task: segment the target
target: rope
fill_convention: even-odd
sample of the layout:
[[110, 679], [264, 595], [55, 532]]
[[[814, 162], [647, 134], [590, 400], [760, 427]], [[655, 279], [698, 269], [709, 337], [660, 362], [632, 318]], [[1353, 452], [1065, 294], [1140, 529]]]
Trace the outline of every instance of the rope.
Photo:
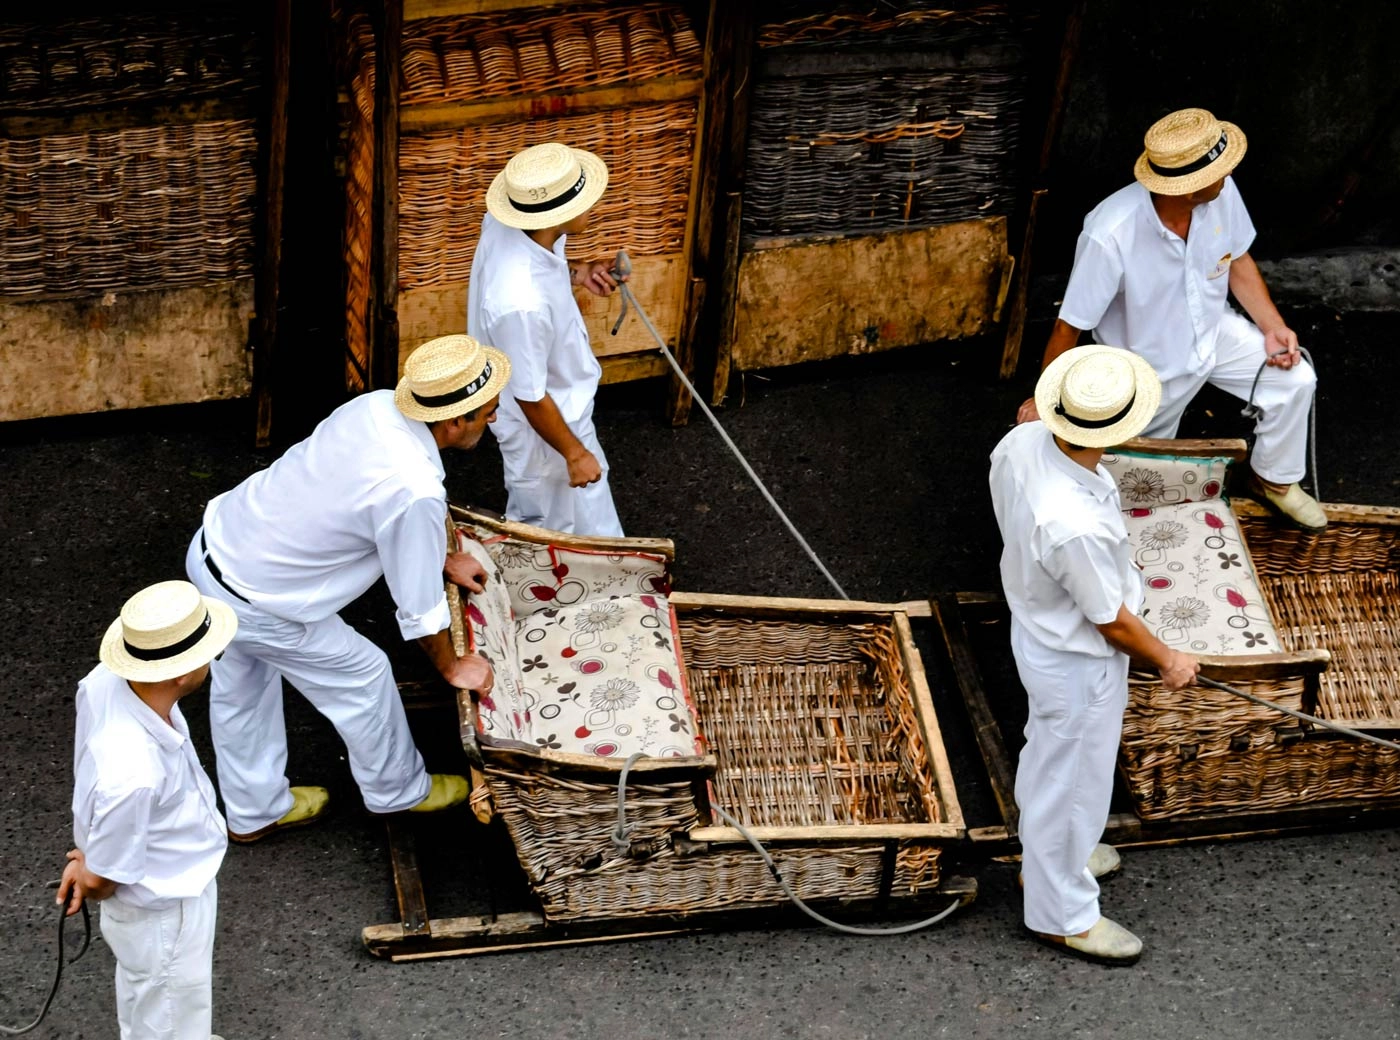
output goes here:
[[804, 551], [842, 599], [851, 599], [781, 507], [753, 468], [700, 396], [627, 284], [620, 279], [631, 272], [631, 262], [625, 250], [620, 250], [611, 273], [618, 281], [624, 306], [611, 333], [615, 336], [626, 315], [629, 302], [636, 310], [638, 316], [656, 341], [657, 345], [688, 392], [712, 424], [741, 466]]
[[[1308, 452], [1313, 494], [1320, 502], [1322, 498], [1318, 473], [1316, 450], [1316, 393], [1309, 408], [1308, 429]], [[1249, 399], [1241, 412], [1241, 416], [1258, 421], [1264, 412], [1254, 401], [1260, 379], [1268, 364], [1270, 358], [1266, 358], [1257, 371], [1252, 384]], [[1315, 371], [1315, 365], [1309, 352], [1300, 346], [1298, 351]]]
[[64, 928], [68, 916], [66, 904], [60, 906], [59, 911], [57, 951], [57, 960], [53, 980], [48, 994], [36, 1018], [27, 1025], [20, 1027], [0, 1026], [0, 1034], [9, 1035], [22, 1035], [34, 1029], [44, 1020], [57, 994], [65, 965], [73, 963], [84, 955], [91, 943], [91, 920], [85, 900], [81, 905], [84, 927], [84, 938], [82, 946], [72, 958], [65, 959], [64, 951]]
[[[961, 899], [955, 898], [949, 906], [932, 917], [908, 924], [886, 928], [879, 928], [847, 925], [824, 916], [812, 908], [791, 888], [768, 851], [739, 820], [718, 806], [711, 806], [713, 812], [727, 824], [737, 830], [759, 855], [784, 893], [794, 905], [810, 918], [827, 927], [843, 933], [862, 936], [892, 936], [912, 933], [941, 922], [962, 905]], [[627, 778], [631, 768], [636, 761], [646, 756], [642, 751], [631, 755], [624, 763], [618, 783], [618, 823], [610, 839], [624, 855], [629, 849], [628, 835], [632, 828], [626, 823], [625, 804], [625, 791]]]
[[1290, 708], [1220, 682], [1198, 675], [1196, 680], [1199, 685], [1223, 691], [1248, 700], [1262, 706], [1306, 722], [1334, 731], [1352, 738], [1362, 740], [1393, 750], [1400, 751], [1400, 744], [1299, 711]]

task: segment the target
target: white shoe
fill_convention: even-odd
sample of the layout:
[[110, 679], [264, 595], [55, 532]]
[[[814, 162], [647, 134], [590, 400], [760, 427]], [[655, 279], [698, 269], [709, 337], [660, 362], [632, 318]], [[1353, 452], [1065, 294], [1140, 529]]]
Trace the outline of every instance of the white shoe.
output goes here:
[[1096, 879], [1102, 879], [1117, 873], [1121, 868], [1121, 858], [1115, 847], [1099, 842], [1092, 851], [1088, 861], [1087, 868]]
[[1140, 958], [1143, 944], [1138, 937], [1117, 923], [1105, 917], [1101, 917], [1084, 936], [1062, 936], [1031, 932], [1037, 939], [1051, 946], [1063, 949], [1084, 959], [1111, 966], [1125, 966], [1133, 964]]
[[1298, 483], [1291, 484], [1280, 493], [1262, 482], [1256, 477], [1251, 481], [1250, 490], [1260, 497], [1283, 519], [1308, 532], [1319, 532], [1327, 527], [1328, 519], [1326, 513], [1317, 501], [1301, 489]]

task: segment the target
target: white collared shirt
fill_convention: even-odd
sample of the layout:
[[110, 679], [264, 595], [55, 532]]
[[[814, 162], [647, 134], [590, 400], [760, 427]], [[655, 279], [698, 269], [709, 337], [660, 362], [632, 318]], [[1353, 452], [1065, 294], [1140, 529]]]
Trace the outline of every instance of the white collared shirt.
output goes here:
[[990, 484], [993, 504], [1004, 545], [1000, 566], [1004, 592], [1013, 614], [1036, 640], [1051, 649], [1107, 658], [1116, 652], [1095, 626], [1113, 621], [1123, 605], [1136, 615], [1144, 602], [1141, 574], [1133, 562], [1116, 485], [1102, 465], [1091, 472], [1068, 458], [1057, 446], [1049, 429], [1040, 421], [1020, 424], [1003, 438], [991, 455]]
[[84, 852], [87, 869], [119, 884], [114, 898], [135, 906], [153, 908], [200, 895], [218, 873], [227, 847], [226, 824], [217, 807], [214, 789], [199, 761], [178, 705], [173, 706], [169, 725], [135, 694], [126, 681], [100, 664], [80, 682], [76, 698], [73, 813], [75, 845]]
[[1093, 330], [1096, 342], [1128, 348], [1149, 362], [1162, 380], [1209, 370], [1214, 365], [1216, 327], [1226, 311], [1230, 263], [1248, 252], [1256, 232], [1233, 179], [1228, 176], [1218, 198], [1193, 210], [1186, 241], [1164, 226], [1145, 187], [1135, 182], [1105, 199], [1085, 219], [1059, 318], [1074, 328]]
[[543, 248], [520, 229], [508, 227], [487, 214], [473, 259], [468, 292], [468, 333], [475, 338], [508, 354], [512, 364], [511, 381], [501, 399], [498, 419], [492, 430], [500, 439], [526, 421], [516, 399], [534, 402], [550, 395], [566, 423], [574, 425], [591, 417], [594, 397], [602, 373], [571, 286], [571, 277], [565, 254], [565, 235], [557, 239], [552, 251]]
[[440, 453], [426, 423], [406, 417], [397, 409], [391, 389], [361, 395], [336, 410], [273, 464], [207, 504], [203, 529], [209, 553], [227, 582], [256, 607], [279, 618], [307, 623], [330, 617], [366, 591], [383, 574], [398, 609], [396, 615], [404, 640], [440, 633], [450, 622], [442, 575], [446, 552], [446, 497]]

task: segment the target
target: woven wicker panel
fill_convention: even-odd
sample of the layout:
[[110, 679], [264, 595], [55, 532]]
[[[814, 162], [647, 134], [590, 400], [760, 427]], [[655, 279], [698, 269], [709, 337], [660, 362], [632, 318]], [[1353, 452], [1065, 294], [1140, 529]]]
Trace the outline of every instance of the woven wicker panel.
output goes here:
[[837, 46], [918, 46], [934, 38], [943, 46], [984, 37], [989, 28], [1005, 22], [1010, 14], [1002, 4], [956, 6], [944, 0], [908, 0], [897, 5], [882, 0], [836, 3], [814, 3], [810, 0], [770, 0], [765, 9], [768, 20], [761, 24], [756, 42], [763, 48], [803, 46], [825, 48]]
[[186, 101], [199, 96], [229, 97], [259, 89], [261, 60], [256, 6], [202, 3], [164, 14], [129, 13], [38, 24], [0, 25], [0, 108], [13, 112], [45, 108], [65, 108], [156, 100]]
[[686, 614], [678, 618], [690, 690], [704, 735], [720, 762], [714, 785], [716, 802], [749, 824], [778, 826], [934, 822], [943, 818], [897, 643], [889, 624], [800, 623]]
[[142, 288], [187, 286], [250, 276], [253, 270], [257, 140], [254, 120], [230, 120], [0, 141], [0, 294], [84, 294]]
[[[823, 233], [866, 233], [934, 225], [1009, 212], [1014, 201], [1015, 161], [1026, 82], [1017, 47], [999, 48], [1019, 39], [1026, 29], [999, 6], [960, 11], [921, 8], [896, 13], [887, 5], [865, 4], [769, 24], [761, 37], [775, 55], [817, 51], [825, 54], [821, 72], [792, 71], [811, 67], [770, 61], [755, 83], [751, 100], [743, 223], [746, 234], [765, 236]], [[948, 49], [952, 45], [986, 45], [999, 64], [964, 62]], [[938, 68], [928, 68], [928, 53], [948, 53]], [[871, 52], [880, 54], [882, 72], [867, 67]], [[902, 67], [900, 52], [909, 54], [908, 67]]]
[[609, 167], [609, 187], [592, 213], [588, 233], [570, 238], [569, 249], [573, 256], [595, 258], [624, 245], [634, 257], [679, 252], [683, 243], [697, 111], [696, 102], [688, 101], [639, 105], [595, 113], [407, 135], [400, 142], [400, 289], [468, 280], [489, 183], [517, 150], [554, 139], [600, 154]]
[[457, 101], [640, 81], [665, 76], [699, 75], [702, 65], [701, 47], [681, 5], [670, 3], [629, 4], [622, 10], [613, 2], [508, 12], [483, 16], [422, 19], [406, 24], [403, 42], [403, 105]]
[[1400, 598], [1400, 528], [1383, 525], [1333, 523], [1318, 536], [1286, 529], [1267, 519], [1246, 518], [1242, 521], [1262, 586], [1287, 650], [1323, 647], [1332, 652], [1332, 665], [1321, 676], [1318, 711], [1322, 717], [1340, 721], [1400, 720], [1400, 628], [1394, 615]]

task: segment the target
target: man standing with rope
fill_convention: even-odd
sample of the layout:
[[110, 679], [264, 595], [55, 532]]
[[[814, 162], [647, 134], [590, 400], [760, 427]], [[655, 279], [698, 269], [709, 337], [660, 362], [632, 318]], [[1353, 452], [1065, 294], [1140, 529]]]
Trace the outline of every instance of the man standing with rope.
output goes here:
[[1014, 790], [1020, 813], [1025, 926], [1040, 939], [1093, 961], [1129, 965], [1138, 959], [1143, 943], [1131, 932], [1100, 914], [1097, 878], [1118, 868], [1117, 852], [1098, 842], [1106, 823], [1124, 710], [1130, 657], [1156, 666], [1167, 689], [1178, 690], [1194, 683], [1199, 666], [1194, 658], [1160, 643], [1138, 617], [1145, 593], [1128, 541], [1117, 487], [1099, 463], [1106, 448], [1138, 435], [1157, 411], [1162, 389], [1151, 367], [1134, 353], [1114, 347], [1084, 346], [1063, 351], [1042, 373], [1034, 397], [1043, 421], [1022, 423], [1005, 436], [991, 455], [990, 491], [1004, 545], [1000, 572], [1012, 616], [1011, 647], [1030, 705]]
[[[1256, 418], [1256, 439], [1251, 458], [1251, 490], [1289, 522], [1312, 532], [1327, 526], [1325, 511], [1297, 483], [1306, 473], [1309, 415], [1317, 380], [1310, 364], [1303, 364], [1297, 336], [1278, 313], [1249, 250], [1256, 232], [1230, 174], [1246, 153], [1247, 141], [1239, 128], [1200, 109], [1184, 109], [1160, 119], [1145, 134], [1145, 149], [1134, 169], [1136, 182], [1104, 200], [1085, 220], [1066, 293], [1044, 354], [1043, 367], [1077, 344], [1084, 330], [1092, 330], [1095, 341], [1120, 344], [1147, 359], [1162, 381], [1162, 404], [1143, 434], [1153, 437], [1174, 437], [1185, 408], [1207, 382], [1249, 402], [1247, 413]], [[1021, 405], [1018, 422], [1037, 417], [1034, 399]], [[1232, 293], [1252, 321], [1227, 306], [1227, 293]]]
[[499, 419], [493, 430], [502, 452], [509, 519], [581, 535], [621, 537], [623, 532], [608, 485], [608, 466], [592, 421], [594, 398], [602, 373], [572, 289], [578, 285], [599, 296], [611, 295], [618, 283], [606, 262], [572, 262], [564, 254], [566, 236], [587, 230], [590, 210], [605, 190], [609, 176], [603, 160], [588, 152], [553, 142], [529, 148], [514, 156], [488, 189], [485, 215], [469, 278], [468, 334], [501, 350], [510, 358], [514, 370], [510, 391], [501, 398]]

